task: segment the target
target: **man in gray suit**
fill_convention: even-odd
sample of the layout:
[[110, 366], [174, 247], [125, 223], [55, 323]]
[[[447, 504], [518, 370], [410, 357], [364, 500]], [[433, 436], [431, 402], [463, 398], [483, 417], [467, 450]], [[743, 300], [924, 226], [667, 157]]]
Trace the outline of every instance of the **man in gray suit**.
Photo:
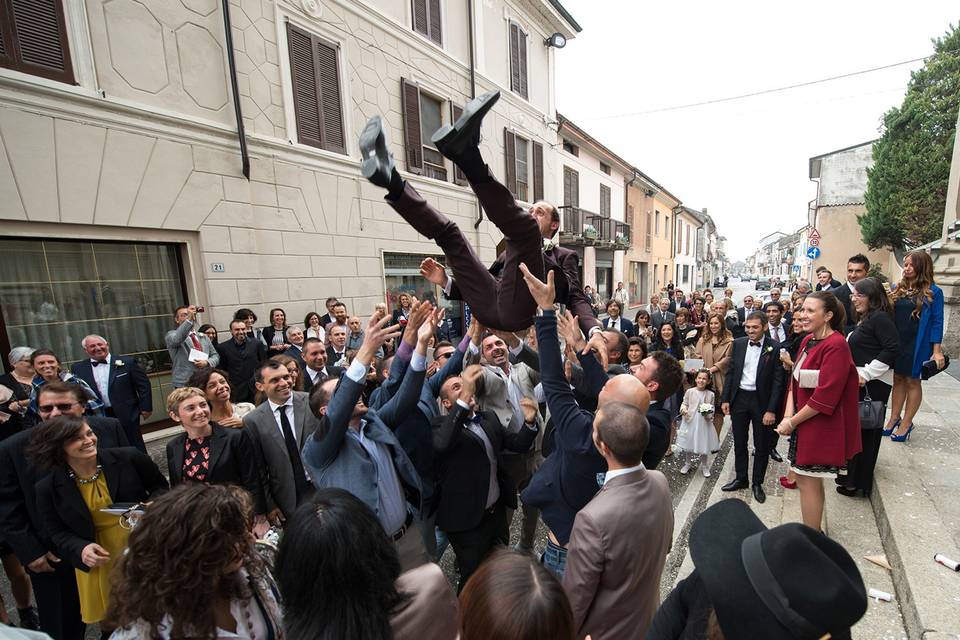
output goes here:
[[309, 409], [309, 393], [293, 391], [292, 381], [287, 367], [272, 360], [264, 360], [256, 370], [256, 388], [267, 396], [267, 400], [243, 418], [243, 428], [250, 437], [257, 460], [263, 492], [266, 502], [263, 510], [271, 524], [281, 524], [296, 508], [313, 494], [313, 486], [300, 456], [305, 442], [318, 428], [318, 422]]
[[661, 325], [667, 323], [671, 323], [675, 321], [675, 314], [669, 311], [669, 307], [670, 303], [668, 298], [664, 297], [658, 301], [659, 308], [656, 310], [651, 312], [651, 326], [655, 328], [658, 332]]
[[366, 375], [378, 349], [388, 340], [400, 336], [400, 325], [386, 326], [392, 318], [375, 313], [367, 327], [361, 348], [341, 379], [324, 381], [311, 393], [310, 408], [321, 421], [321, 425], [305, 445], [303, 457], [318, 488], [337, 487], [348, 491], [358, 497], [376, 513], [387, 535], [396, 545], [403, 572], [429, 562], [421, 535], [412, 525], [416, 513], [422, 509], [423, 492], [420, 476], [392, 430], [416, 408], [424, 382], [426, 365], [426, 346], [437, 325], [432, 321], [424, 323], [419, 327], [417, 345], [396, 394], [378, 409], [368, 409], [361, 398]]
[[[166, 332], [165, 343], [171, 358], [172, 367], [171, 382], [174, 388], [185, 387], [189, 379], [196, 370], [209, 366], [217, 367], [219, 363], [219, 355], [208, 337], [202, 333], [197, 333], [194, 329], [197, 311], [196, 305], [178, 307], [173, 314], [178, 328]], [[190, 359], [190, 354], [195, 351], [205, 353], [206, 359], [200, 358]]]
[[563, 585], [571, 604], [578, 639], [588, 634], [597, 639], [614, 638], [640, 638], [645, 635], [659, 603], [659, 587], [666, 556], [671, 546], [674, 524], [670, 493], [665, 476], [660, 472], [646, 469], [641, 461], [650, 435], [648, 421], [639, 407], [622, 402], [610, 402], [601, 407], [593, 422], [593, 444], [608, 463], [602, 488], [576, 516], [569, 542]]

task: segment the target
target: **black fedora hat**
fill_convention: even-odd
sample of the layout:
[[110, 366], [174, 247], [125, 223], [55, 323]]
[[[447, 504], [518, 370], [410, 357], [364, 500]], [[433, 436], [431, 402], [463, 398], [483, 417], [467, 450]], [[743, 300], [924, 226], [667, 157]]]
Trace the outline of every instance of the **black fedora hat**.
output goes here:
[[822, 638], [850, 639], [850, 627], [862, 617], [868, 607], [863, 579], [853, 559], [842, 546], [819, 532], [798, 523], [789, 523], [768, 530], [745, 503], [736, 499], [725, 499], [702, 512], [691, 528], [689, 543], [691, 557], [713, 605], [721, 628], [727, 640], [762, 638], [766, 640], [818, 640]]

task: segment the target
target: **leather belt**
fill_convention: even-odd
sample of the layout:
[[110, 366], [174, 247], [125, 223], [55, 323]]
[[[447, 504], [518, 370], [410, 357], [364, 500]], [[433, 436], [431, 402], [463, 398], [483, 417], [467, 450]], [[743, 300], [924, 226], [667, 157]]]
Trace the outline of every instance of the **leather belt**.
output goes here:
[[399, 541], [405, 534], [409, 528], [412, 523], [413, 519], [412, 513], [408, 512], [406, 518], [404, 525], [393, 534], [391, 538], [393, 542]]

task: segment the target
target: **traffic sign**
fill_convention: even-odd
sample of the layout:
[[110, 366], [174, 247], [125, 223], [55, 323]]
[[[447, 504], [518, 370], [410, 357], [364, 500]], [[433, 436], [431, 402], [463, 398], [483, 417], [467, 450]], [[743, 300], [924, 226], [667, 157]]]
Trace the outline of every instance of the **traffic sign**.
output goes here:
[[820, 240], [821, 236], [818, 231], [814, 228], [809, 232], [808, 237], [808, 238], [813, 239]]
[[821, 251], [819, 247], [815, 246], [808, 247], [807, 254], [806, 254], [809, 259], [814, 260], [818, 259], [821, 255]]
[[808, 245], [812, 247], [819, 247], [821, 241], [817, 238], [812, 238], [812, 237], [808, 239]]

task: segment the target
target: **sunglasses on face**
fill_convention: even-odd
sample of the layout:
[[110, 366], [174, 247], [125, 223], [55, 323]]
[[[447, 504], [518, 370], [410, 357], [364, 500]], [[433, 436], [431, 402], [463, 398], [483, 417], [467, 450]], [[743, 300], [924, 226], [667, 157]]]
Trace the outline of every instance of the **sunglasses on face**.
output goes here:
[[45, 413], [49, 413], [56, 409], [62, 412], [68, 411], [80, 403], [76, 402], [71, 403], [64, 403], [48, 405], [42, 405], [38, 406], [39, 411]]

